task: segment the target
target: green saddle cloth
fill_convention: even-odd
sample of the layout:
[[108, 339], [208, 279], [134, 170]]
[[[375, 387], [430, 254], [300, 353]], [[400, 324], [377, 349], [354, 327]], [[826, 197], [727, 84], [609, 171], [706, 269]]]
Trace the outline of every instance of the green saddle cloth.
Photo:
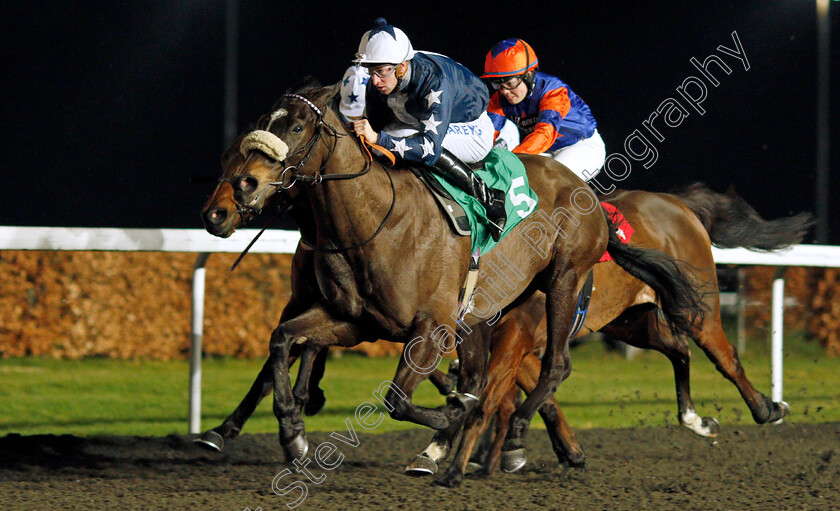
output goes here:
[[[506, 192], [506, 204], [507, 222], [501, 240], [520, 222], [535, 210], [538, 204], [538, 197], [529, 185], [525, 168], [519, 158], [506, 149], [492, 149], [484, 161], [484, 168], [474, 172], [491, 187]], [[497, 245], [486, 228], [486, 213], [484, 208], [476, 199], [438, 175], [431, 173], [436, 180], [442, 185], [463, 208], [469, 221], [471, 229], [471, 253], [480, 250], [480, 254], [485, 254]]]

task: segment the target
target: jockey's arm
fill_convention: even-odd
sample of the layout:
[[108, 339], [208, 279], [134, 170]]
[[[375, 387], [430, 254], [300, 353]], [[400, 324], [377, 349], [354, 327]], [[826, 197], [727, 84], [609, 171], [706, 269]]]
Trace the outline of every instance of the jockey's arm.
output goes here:
[[571, 105], [566, 87], [561, 87], [553, 90], [546, 91], [540, 101], [540, 110], [538, 120], [533, 132], [526, 136], [519, 146], [513, 149], [513, 153], [540, 154], [546, 152], [555, 142], [558, 137], [572, 136], [576, 138], [581, 138], [573, 133], [564, 133], [564, 119], [571, 109]]
[[436, 162], [442, 150], [442, 142], [449, 126], [452, 114], [452, 95], [449, 90], [453, 87], [444, 78], [436, 77], [427, 82], [426, 86], [416, 93], [423, 108], [419, 116], [421, 127], [417, 134], [404, 137], [393, 137], [384, 131], [379, 131], [376, 143], [398, 154], [405, 160], [420, 162], [429, 166]]
[[352, 122], [353, 129], [356, 135], [366, 140], [370, 144], [374, 144], [378, 141], [379, 134], [372, 128], [368, 119], [365, 118], [359, 119]]

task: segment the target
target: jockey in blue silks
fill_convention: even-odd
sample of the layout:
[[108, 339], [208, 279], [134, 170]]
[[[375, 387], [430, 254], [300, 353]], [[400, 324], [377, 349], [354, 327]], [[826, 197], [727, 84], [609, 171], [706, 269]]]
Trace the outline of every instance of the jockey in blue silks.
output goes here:
[[377, 143], [408, 161], [423, 163], [433, 171], [478, 200], [485, 210], [491, 236], [498, 241], [506, 222], [504, 192], [490, 188], [465, 164], [483, 160], [493, 146], [494, 127], [486, 111], [489, 100], [487, 89], [480, 79], [467, 68], [450, 58], [439, 54], [415, 51], [405, 33], [379, 17], [374, 28], [365, 33], [361, 40], [355, 62], [368, 68], [370, 75], [366, 90], [366, 119], [354, 120], [353, 127], [356, 134], [371, 143]]

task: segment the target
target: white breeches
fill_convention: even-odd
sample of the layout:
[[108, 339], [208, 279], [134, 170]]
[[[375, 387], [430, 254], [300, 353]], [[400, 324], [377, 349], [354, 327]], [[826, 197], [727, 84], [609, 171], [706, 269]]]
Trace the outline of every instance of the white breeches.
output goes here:
[[548, 156], [563, 164], [571, 170], [584, 181], [591, 179], [597, 175], [604, 164], [606, 155], [604, 142], [596, 129], [591, 137], [583, 139], [572, 145], [547, 153], [542, 154]]

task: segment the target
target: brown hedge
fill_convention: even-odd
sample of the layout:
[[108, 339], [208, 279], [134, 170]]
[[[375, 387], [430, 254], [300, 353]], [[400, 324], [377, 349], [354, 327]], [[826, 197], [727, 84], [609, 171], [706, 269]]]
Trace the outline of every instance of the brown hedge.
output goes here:
[[[196, 253], [89, 252], [0, 251], [0, 354], [4, 357], [31, 355], [61, 358], [92, 356], [162, 359], [185, 358], [189, 351], [191, 316], [191, 285]], [[291, 256], [286, 254], [249, 254], [234, 272], [228, 271], [238, 254], [213, 254], [207, 264], [203, 350], [206, 354], [245, 357], [267, 356], [269, 338], [290, 295], [289, 282]], [[373, 355], [400, 352], [400, 345], [381, 343], [364, 343], [357, 349]]]
[[[185, 358], [189, 351], [192, 277], [196, 253], [89, 252], [0, 251], [0, 357], [31, 355], [64, 358], [91, 356], [162, 359]], [[249, 254], [234, 273], [228, 270], [238, 254], [212, 254], [207, 265], [203, 349], [206, 354], [242, 357], [265, 357], [269, 338], [289, 297], [290, 254]], [[840, 277], [840, 270], [791, 268], [786, 271], [786, 295], [794, 297], [797, 304], [786, 311], [784, 328], [807, 331], [833, 354], [840, 354]], [[747, 300], [760, 305], [747, 308], [749, 327], [754, 333], [768, 330], [770, 316], [771, 282], [777, 269], [770, 267], [748, 267]], [[390, 343], [361, 344], [357, 349], [371, 355], [398, 354], [402, 346]]]

